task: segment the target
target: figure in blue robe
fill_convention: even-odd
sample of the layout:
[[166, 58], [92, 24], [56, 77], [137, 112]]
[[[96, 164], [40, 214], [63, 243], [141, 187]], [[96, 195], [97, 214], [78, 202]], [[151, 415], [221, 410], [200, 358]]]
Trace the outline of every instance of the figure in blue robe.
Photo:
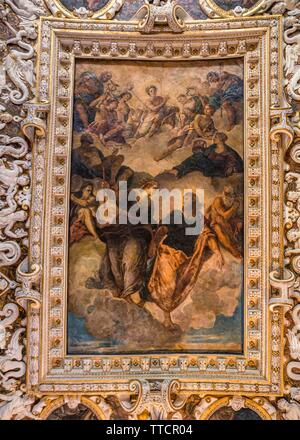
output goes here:
[[227, 177], [235, 173], [243, 172], [243, 161], [239, 154], [232, 148], [225, 143], [227, 136], [223, 133], [216, 133], [214, 140], [216, 142], [205, 149], [194, 149], [193, 154], [186, 159], [180, 164], [173, 169], [177, 171], [177, 177], [181, 177], [193, 171], [200, 171], [205, 177]]

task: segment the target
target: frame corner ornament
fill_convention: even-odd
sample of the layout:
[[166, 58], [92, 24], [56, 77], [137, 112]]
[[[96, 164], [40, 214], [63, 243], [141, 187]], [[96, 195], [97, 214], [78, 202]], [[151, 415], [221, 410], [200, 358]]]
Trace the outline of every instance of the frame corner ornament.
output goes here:
[[182, 6], [174, 3], [174, 0], [167, 0], [166, 2], [156, 1], [150, 2], [147, 0], [143, 6], [139, 9], [134, 18], [139, 20], [139, 25], [138, 25], [140, 32], [145, 33], [158, 32], [163, 29], [163, 30], [170, 31], [174, 33], [182, 33], [186, 29], [185, 20], [188, 16], [188, 15]]
[[24, 109], [28, 113], [21, 123], [21, 128], [25, 136], [31, 141], [33, 141], [35, 135], [38, 137], [45, 137], [46, 133], [47, 123], [45, 119], [50, 107], [49, 103], [28, 102], [24, 105]]

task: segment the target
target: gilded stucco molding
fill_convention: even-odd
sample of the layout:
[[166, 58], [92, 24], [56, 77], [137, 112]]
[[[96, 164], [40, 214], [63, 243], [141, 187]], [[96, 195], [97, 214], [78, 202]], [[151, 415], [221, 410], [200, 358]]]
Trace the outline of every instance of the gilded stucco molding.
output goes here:
[[263, 398], [258, 398], [250, 399], [243, 396], [236, 395], [231, 397], [217, 398], [213, 396], [207, 396], [201, 400], [200, 404], [196, 407], [194, 412], [197, 420], [206, 420], [212, 416], [219, 409], [225, 407], [232, 408], [236, 412], [244, 408], [248, 408], [252, 410], [260, 416], [264, 420], [276, 420], [276, 409], [267, 399]]
[[[300, 310], [299, 297], [299, 284], [300, 262], [299, 219], [299, 206], [300, 188], [299, 184], [300, 180], [300, 173], [293, 171], [286, 172], [286, 182], [287, 186], [286, 197], [286, 229], [287, 245], [286, 252], [287, 262], [293, 270], [295, 275], [294, 292], [295, 305], [291, 312], [292, 327], [287, 330], [287, 337], [289, 345], [289, 350], [290, 358], [286, 368], [287, 376], [296, 384], [300, 379], [299, 371], [300, 363], [300, 345], [299, 341], [300, 333], [300, 321], [299, 314]], [[280, 404], [280, 408], [285, 414], [285, 418], [290, 418], [292, 414], [300, 414], [295, 410], [300, 406], [296, 402], [289, 404], [293, 406], [289, 408], [287, 401], [281, 400]], [[288, 168], [294, 163], [299, 163], [298, 143], [297, 139], [292, 147], [294, 155], [289, 155], [293, 162]]]
[[46, 119], [47, 113], [49, 110], [50, 105], [47, 103], [43, 103], [29, 102], [24, 105], [24, 109], [28, 112], [27, 113], [26, 117], [22, 120], [21, 124], [21, 128], [24, 134], [29, 140], [33, 141], [35, 135], [41, 138], [46, 136], [46, 130], [47, 126]]
[[[79, 395], [66, 395], [64, 396], [57, 396], [53, 397], [47, 396], [40, 399], [39, 403], [34, 406], [33, 410], [34, 414], [41, 420], [46, 420], [59, 409], [65, 406], [67, 410], [74, 411], [78, 410], [79, 406], [83, 405], [90, 410], [97, 420], [109, 420], [111, 416], [112, 412], [111, 408], [103, 398], [99, 396], [95, 396], [83, 397]], [[59, 413], [56, 418], [59, 419]]]
[[24, 308], [26, 308], [26, 302], [28, 301], [32, 302], [34, 306], [39, 308], [42, 301], [42, 297], [41, 293], [33, 288], [35, 285], [39, 285], [40, 279], [40, 265], [34, 264], [29, 268], [28, 256], [20, 264], [17, 268], [16, 273], [16, 277], [17, 281], [21, 284], [21, 287], [17, 287], [15, 291], [15, 296], [17, 303], [21, 305]]
[[155, 1], [151, 3], [146, 1], [144, 6], [142, 6], [136, 14], [133, 19], [139, 21], [139, 28], [141, 32], [147, 33], [154, 32], [155, 30], [159, 31], [162, 26], [167, 26], [172, 32], [176, 33], [180, 33], [184, 31], [185, 27], [185, 19], [191, 18], [181, 6], [174, 4], [173, 0], [168, 0], [165, 2]]
[[0, 402], [1, 400], [0, 413], [0, 420], [8, 420], [13, 418], [20, 419], [25, 417], [34, 418], [30, 410], [31, 406], [35, 399], [26, 394], [24, 385], [19, 384], [26, 372], [26, 366], [24, 356], [24, 344], [21, 337], [24, 336], [26, 323], [24, 319], [20, 320], [20, 311], [18, 306], [14, 303], [7, 302], [0, 312], [0, 346], [4, 353], [0, 357], [1, 384]]
[[291, 298], [295, 281], [295, 277], [293, 273], [285, 268], [284, 274], [283, 272], [284, 277], [278, 277], [278, 272], [274, 271], [270, 273], [270, 281], [271, 287], [280, 292], [276, 295], [270, 298], [269, 302], [270, 310], [272, 311], [278, 307], [282, 307], [287, 310], [291, 309], [294, 303], [292, 298]]
[[[253, 394], [258, 393], [279, 393], [280, 385], [279, 350], [275, 348], [281, 344], [280, 329], [282, 318], [280, 313], [274, 313], [272, 324], [274, 331], [274, 348], [272, 352], [272, 372], [267, 379], [263, 375], [263, 360], [268, 355], [259, 343], [260, 322], [267, 319], [267, 309], [259, 289], [261, 265], [266, 265], [266, 260], [262, 256], [262, 247], [258, 240], [259, 229], [256, 227], [260, 210], [258, 210], [260, 193], [258, 175], [265, 175], [262, 170], [263, 165], [257, 159], [265, 150], [261, 149], [262, 142], [268, 143], [268, 132], [263, 136], [258, 128], [259, 114], [257, 102], [262, 95], [260, 91], [260, 73], [259, 64], [263, 70], [261, 50], [265, 49], [266, 45], [256, 46], [260, 40], [265, 41], [270, 30], [272, 54], [278, 54], [278, 33], [279, 19], [270, 20], [266, 17], [249, 22], [246, 27], [252, 27], [252, 31], [243, 28], [243, 23], [234, 21], [230, 25], [237, 35], [236, 40], [228, 46], [224, 38], [224, 23], [219, 21], [205, 24], [207, 29], [216, 31], [210, 39], [197, 39], [197, 35], [187, 38], [173, 38], [170, 32], [163, 37], [153, 34], [150, 47], [148, 39], [141, 35], [131, 38], [126, 50], [121, 36], [115, 34], [114, 38], [101, 34], [101, 46], [87, 32], [90, 28], [99, 32], [113, 30], [111, 23], [93, 22], [76, 23], [83, 33], [81, 39], [77, 33], [75, 40], [60, 31], [67, 25], [61, 20], [45, 20], [41, 29], [42, 41], [40, 88], [40, 97], [43, 101], [48, 102], [49, 87], [46, 81], [49, 70], [48, 56], [50, 49], [49, 37], [52, 28], [56, 30], [57, 38], [63, 38], [61, 48], [57, 58], [57, 108], [52, 114], [58, 119], [53, 122], [54, 129], [50, 134], [55, 149], [53, 153], [53, 181], [62, 182], [54, 188], [57, 198], [46, 203], [49, 214], [45, 215], [47, 223], [46, 230], [53, 226], [53, 244], [50, 252], [43, 256], [47, 259], [51, 254], [61, 261], [58, 266], [54, 261], [49, 261], [50, 274], [46, 278], [53, 307], [49, 311], [51, 315], [44, 323], [50, 331], [46, 332], [50, 339], [50, 343], [53, 349], [41, 356], [43, 366], [55, 379], [59, 373], [71, 375], [75, 383], [40, 383], [39, 391], [51, 393], [75, 391], [88, 392], [92, 389], [97, 389], [100, 394], [107, 390], [106, 384], [101, 380], [108, 380], [121, 374], [128, 379], [142, 374], [150, 380], [151, 375], [164, 374], [183, 379], [192, 378], [189, 382], [180, 381], [180, 395], [191, 395], [196, 388], [203, 393], [211, 391], [217, 394], [222, 391], [229, 393], [243, 391]], [[63, 112], [72, 95], [71, 88], [71, 77], [66, 68], [72, 64], [72, 55], [83, 56], [92, 53], [96, 56], [122, 58], [135, 56], [139, 59], [173, 57], [194, 59], [198, 56], [211, 58], [217, 56], [230, 56], [229, 52], [246, 55], [249, 95], [249, 105], [248, 130], [252, 171], [249, 195], [249, 203], [253, 224], [251, 231], [251, 245], [254, 258], [249, 259], [249, 293], [251, 300], [247, 309], [247, 327], [249, 346], [247, 354], [235, 357], [198, 355], [194, 357], [185, 355], [179, 356], [160, 356], [138, 357], [132, 356], [113, 358], [87, 358], [65, 357], [57, 336], [64, 337], [62, 320], [64, 303], [61, 298], [64, 294], [62, 278], [61, 262], [64, 258], [64, 242], [62, 238], [62, 226], [64, 222], [64, 201], [61, 195], [67, 193], [66, 182], [66, 145], [70, 140], [67, 113]], [[279, 106], [278, 87], [279, 76], [278, 69], [278, 56], [274, 56], [271, 98], [272, 106]], [[280, 259], [280, 244], [277, 231], [280, 216], [276, 214], [276, 230], [272, 236], [273, 256], [274, 265]], [[97, 383], [79, 385], [76, 381], [83, 375], [93, 374], [97, 372]], [[261, 383], [257, 385], [247, 383], [254, 371], [261, 375]], [[272, 159], [278, 168], [278, 148], [279, 140], [275, 139]], [[114, 386], [115, 393], [129, 393], [129, 387], [126, 381], [125, 390], [119, 382]], [[210, 382], [209, 376], [212, 371], [225, 379], [221, 383]], [[30, 384], [36, 386], [36, 366], [30, 379]], [[194, 377], [198, 372], [205, 378], [202, 383]], [[230, 382], [236, 379], [236, 375], [246, 379], [235, 384]], [[38, 236], [42, 229], [41, 225], [35, 228], [34, 237]], [[200, 23], [186, 23], [194, 31]], [[274, 203], [274, 213], [279, 213], [279, 203]], [[37, 199], [33, 219], [40, 205]], [[135, 31], [137, 24], [131, 23], [131, 31]], [[269, 108], [264, 106], [266, 119], [269, 113]], [[279, 191], [277, 179], [274, 184], [275, 190]], [[60, 223], [53, 219], [53, 215], [60, 218]], [[51, 322], [52, 315], [58, 319]], [[39, 262], [34, 254], [34, 261]], [[36, 252], [40, 249], [37, 243]], [[43, 181], [39, 178], [38, 185]], [[257, 31], [256, 26], [262, 27]]]
[[213, 0], [198, 0], [201, 8], [206, 15], [211, 18], [217, 18], [244, 17], [261, 14], [266, 12], [273, 14], [283, 14], [287, 10], [291, 11], [298, 8], [298, 0], [259, 0], [253, 4], [253, 6], [247, 8], [240, 5], [236, 6], [233, 8], [223, 8], [219, 6], [217, 1]]
[[16, 265], [22, 256], [26, 256], [28, 244], [29, 211], [31, 194], [30, 188], [31, 168], [31, 156], [29, 143], [21, 136], [20, 123], [24, 120], [25, 110], [22, 106], [34, 93], [35, 78], [34, 57], [34, 43], [37, 37], [36, 26], [36, 19], [45, 13], [46, 9], [41, 2], [21, 1], [8, 0], [0, 5], [0, 15], [6, 39], [1, 39], [2, 60], [0, 64], [0, 97], [1, 101], [0, 116], [0, 192], [1, 196], [0, 217], [0, 265], [1, 269], [0, 282], [0, 295], [2, 299], [0, 314], [0, 345], [3, 353], [0, 357], [0, 370], [1, 374], [0, 383], [0, 419], [9, 419], [36, 418], [31, 411], [35, 398], [26, 393], [24, 381], [26, 369], [25, 356], [25, 342], [26, 320], [24, 312], [14, 301], [14, 293], [21, 289], [21, 285], [16, 276]]
[[[24, 385], [25, 371], [25, 357], [24, 336], [26, 323], [23, 307], [28, 300], [38, 306], [41, 301], [39, 290], [39, 260], [38, 249], [33, 256], [36, 266], [28, 267], [26, 258], [28, 242], [28, 216], [31, 192], [29, 188], [31, 169], [31, 156], [29, 143], [20, 134], [12, 135], [9, 130], [12, 123], [17, 123], [31, 142], [35, 135], [40, 136], [34, 156], [42, 162], [47, 119], [48, 103], [28, 103], [35, 95], [34, 47], [37, 36], [36, 25], [41, 15], [48, 15], [47, 8], [54, 16], [111, 19], [122, 6], [125, 0], [111, 1], [106, 9], [91, 15], [85, 10], [66, 12], [59, 2], [49, 0], [45, 6], [42, 1], [18, 0], [6, 0], [0, 7], [0, 16], [10, 35], [6, 41], [2, 40], [1, 45], [4, 55], [0, 73], [0, 97], [3, 111], [0, 107], [0, 189], [3, 201], [0, 207], [0, 269], [0, 296], [6, 302], [0, 311], [0, 346], [4, 353], [0, 358], [1, 377], [0, 382], [0, 419], [46, 418], [56, 409], [66, 404], [71, 409], [81, 404], [91, 408], [99, 419], [109, 419], [112, 415], [112, 405], [101, 396], [110, 396], [103, 388], [90, 397], [79, 396], [75, 399], [59, 393], [50, 396], [40, 392], [34, 396], [27, 393]], [[260, 397], [210, 395], [201, 390], [200, 402], [193, 411], [193, 416], [198, 419], [207, 419], [221, 406], [228, 406], [236, 410], [245, 407], [253, 408], [263, 419], [300, 419], [299, 369], [300, 365], [300, 306], [299, 302], [300, 248], [300, 175], [298, 171], [300, 162], [300, 133], [299, 118], [294, 110], [300, 100], [300, 67], [298, 63], [300, 44], [299, 1], [260, 1], [253, 11], [237, 10], [229, 13], [220, 12], [211, 0], [200, 0], [201, 8], [212, 18], [266, 13], [284, 13], [284, 83], [289, 107], [286, 112], [279, 112], [280, 121], [272, 127], [273, 142], [282, 140], [286, 154], [285, 193], [285, 226], [286, 236], [285, 267], [270, 273], [270, 284], [279, 293], [272, 296], [269, 303], [274, 314], [273, 327], [277, 333], [276, 321], [282, 305], [290, 324], [286, 331], [289, 355], [286, 368], [286, 390], [284, 395], [276, 401]], [[191, 391], [182, 393], [180, 385], [168, 382], [159, 383], [146, 381], [133, 381], [130, 389], [120, 390], [118, 405], [126, 417], [160, 419], [181, 417]], [[152, 31], [155, 21], [154, 9], [148, 6], [142, 23], [144, 33]], [[185, 25], [182, 11], [174, 18], [173, 10], [171, 30], [182, 32]], [[31, 325], [37, 332], [39, 328], [39, 311], [36, 307]], [[37, 340], [30, 340], [36, 351], [30, 355], [36, 360], [38, 354]], [[31, 372], [33, 385], [37, 384], [37, 370]], [[197, 23], [187, 23], [188, 29], [197, 28]], [[191, 56], [191, 47], [185, 47], [186, 57]], [[132, 393], [138, 396], [133, 406], [130, 397]], [[34, 225], [40, 221], [37, 213], [33, 220]], [[7, 110], [9, 103], [15, 104], [14, 110]], [[29, 238], [38, 243], [39, 237], [34, 235]], [[34, 189], [42, 196], [43, 188]], [[169, 47], [164, 49], [167, 54], [174, 49]], [[15, 303], [15, 299], [22, 304], [21, 308]], [[25, 259], [16, 270], [21, 258]], [[43, 173], [43, 163], [38, 172]], [[149, 44], [149, 56], [153, 53]], [[202, 47], [203, 53], [210, 48]], [[145, 370], [149, 362], [145, 359]], [[128, 366], [124, 360], [124, 370]], [[273, 114], [276, 120], [277, 110]]]
[[74, 8], [72, 11], [66, 8], [61, 1], [57, 0], [46, 0], [46, 3], [50, 11], [53, 16], [71, 18], [77, 17], [82, 18], [88, 18], [86, 17], [102, 19], [111, 20], [115, 15], [122, 7], [125, 1], [126, 0], [108, 0], [106, 5], [97, 11], [94, 12], [85, 8], [86, 7]]
[[164, 420], [168, 418], [175, 419], [182, 419], [180, 412], [184, 407], [187, 400], [187, 396], [180, 396], [180, 383], [176, 380], [150, 381], [141, 379], [141, 380], [132, 381], [130, 385], [130, 391], [135, 393], [137, 396], [134, 403], [130, 402], [130, 394], [119, 395], [119, 401], [122, 408], [128, 415], [129, 419], [138, 419], [142, 417], [151, 419], [152, 420]]

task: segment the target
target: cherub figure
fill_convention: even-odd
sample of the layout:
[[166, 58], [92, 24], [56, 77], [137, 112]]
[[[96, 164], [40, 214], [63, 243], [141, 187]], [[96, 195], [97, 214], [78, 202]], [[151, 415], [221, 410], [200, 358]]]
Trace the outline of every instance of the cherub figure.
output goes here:
[[11, 392], [7, 394], [0, 394], [0, 420], [20, 420], [26, 418], [35, 419], [39, 419], [39, 417], [31, 413], [31, 407], [35, 400], [34, 396], [25, 395], [22, 389], [16, 390], [17, 384], [16, 380], [10, 380], [9, 383], [2, 384], [2, 387], [6, 390]]
[[82, 187], [80, 195], [71, 194], [71, 199], [75, 206], [71, 215], [73, 219], [70, 229], [71, 242], [78, 241], [84, 236], [88, 234], [92, 235], [96, 240], [99, 238], [96, 230], [94, 218], [96, 214], [96, 210], [97, 206], [96, 199], [93, 193], [93, 185], [89, 183]]
[[16, 187], [13, 192], [11, 192], [7, 198], [7, 207], [1, 210], [0, 221], [0, 240], [4, 240], [8, 237], [15, 238], [22, 238], [27, 236], [27, 232], [22, 228], [18, 228], [13, 231], [16, 222], [24, 222], [27, 218], [27, 213], [23, 210], [17, 210], [17, 204], [14, 198], [17, 191]]
[[298, 402], [294, 401], [289, 402], [285, 399], [280, 399], [277, 404], [279, 409], [281, 410], [283, 414], [282, 415], [285, 420], [300, 420], [300, 405]]

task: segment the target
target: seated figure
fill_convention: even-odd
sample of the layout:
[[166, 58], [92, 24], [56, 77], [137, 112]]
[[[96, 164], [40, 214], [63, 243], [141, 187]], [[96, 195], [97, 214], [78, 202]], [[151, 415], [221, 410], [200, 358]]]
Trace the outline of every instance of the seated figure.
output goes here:
[[239, 173], [243, 171], [243, 161], [237, 152], [225, 143], [227, 136], [223, 133], [218, 132], [214, 137], [214, 143], [207, 148], [203, 148], [203, 143], [199, 148], [197, 147], [193, 149], [193, 154], [186, 159], [172, 170], [171, 173], [177, 177], [181, 177], [193, 171], [197, 170], [203, 173], [204, 176], [209, 177], [227, 177], [235, 173]]

